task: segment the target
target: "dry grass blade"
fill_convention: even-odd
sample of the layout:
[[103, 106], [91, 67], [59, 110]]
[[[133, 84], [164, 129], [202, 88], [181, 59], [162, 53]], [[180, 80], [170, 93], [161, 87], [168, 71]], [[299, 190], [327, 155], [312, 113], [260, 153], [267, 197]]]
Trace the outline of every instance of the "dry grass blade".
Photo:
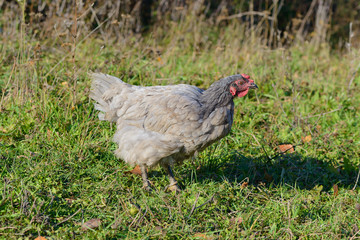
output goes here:
[[70, 216], [62, 221], [54, 225], [54, 227], [55, 227], [69, 220], [81, 211], [83, 209], [78, 209], [75, 213]]

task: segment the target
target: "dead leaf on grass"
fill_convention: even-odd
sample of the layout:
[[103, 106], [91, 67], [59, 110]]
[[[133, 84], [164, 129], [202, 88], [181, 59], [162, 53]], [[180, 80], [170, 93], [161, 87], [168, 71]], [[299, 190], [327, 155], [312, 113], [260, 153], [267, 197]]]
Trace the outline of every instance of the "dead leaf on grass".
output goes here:
[[93, 229], [99, 227], [101, 224], [101, 220], [96, 218], [92, 219], [90, 219], [90, 220], [82, 224], [82, 228], [81, 229], [85, 231], [89, 229]]
[[295, 152], [295, 147], [291, 144], [281, 144], [283, 145], [278, 145], [279, 149], [281, 153], [291, 153]]
[[47, 240], [45, 237], [39, 236], [38, 237], [33, 240]]
[[213, 240], [214, 238], [215, 237], [209, 236], [205, 235], [207, 234], [201, 233], [195, 233], [193, 237], [198, 239]]
[[137, 166], [136, 164], [135, 168], [130, 171], [126, 171], [123, 173], [128, 174], [132, 174], [141, 176], [141, 170], [138, 164]]
[[333, 192], [334, 196], [337, 196], [338, 194], [339, 189], [338, 191], [338, 186], [339, 185], [335, 184], [334, 183], [333, 188], [334, 194]]
[[241, 185], [241, 189], [243, 189], [247, 187], [248, 186], [248, 182], [243, 182]]
[[304, 143], [309, 143], [312, 139], [311, 135], [307, 135], [309, 136], [301, 137], [301, 138]]
[[230, 219], [230, 223], [234, 225], [234, 224], [237, 225], [241, 224], [243, 222], [243, 218], [241, 217], [234, 217]]

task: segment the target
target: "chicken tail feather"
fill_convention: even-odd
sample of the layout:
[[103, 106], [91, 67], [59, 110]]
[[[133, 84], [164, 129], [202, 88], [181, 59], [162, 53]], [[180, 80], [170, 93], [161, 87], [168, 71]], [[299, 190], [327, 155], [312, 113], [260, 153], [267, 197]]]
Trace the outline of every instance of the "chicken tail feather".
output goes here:
[[91, 86], [90, 97], [97, 102], [95, 105], [95, 109], [101, 111], [98, 116], [100, 120], [114, 121], [113, 116], [115, 114], [114, 109], [111, 108], [111, 102], [112, 98], [117, 93], [113, 93], [114, 86], [115, 87], [123, 84], [128, 85], [122, 81], [118, 78], [106, 74], [98, 73], [89, 73], [92, 80]]

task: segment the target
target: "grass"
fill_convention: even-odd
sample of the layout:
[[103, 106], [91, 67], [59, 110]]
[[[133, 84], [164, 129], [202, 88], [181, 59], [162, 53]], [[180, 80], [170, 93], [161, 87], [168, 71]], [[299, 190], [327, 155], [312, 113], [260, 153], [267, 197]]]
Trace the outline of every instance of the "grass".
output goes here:
[[[225, 28], [211, 28], [204, 26], [205, 22], [188, 20], [177, 26], [167, 25], [142, 38], [129, 37], [118, 43], [105, 41], [95, 35], [76, 43], [76, 53], [65, 38], [35, 39], [27, 32], [18, 40], [2, 39], [0, 77], [1, 102], [0, 109], [0, 237], [6, 239], [14, 238], [31, 239], [41, 235], [49, 239], [103, 239], [107, 238], [150, 239], [235, 239], [239, 238], [304, 239], [338, 239], [359, 237], [360, 211], [359, 187], [355, 185], [358, 171], [360, 148], [359, 116], [360, 94], [357, 90], [360, 79], [356, 69], [360, 54], [356, 48], [345, 54], [332, 50], [325, 44], [318, 50], [308, 43], [273, 50], [263, 45], [261, 37], [250, 40], [244, 26], [234, 23]], [[99, 71], [121, 77], [126, 82], [138, 85], [158, 85], [186, 83], [205, 88], [221, 77], [237, 73], [246, 73], [252, 76], [260, 89], [236, 101], [236, 114], [232, 131], [229, 135], [203, 152], [195, 159], [173, 169], [184, 191], [175, 195], [162, 190], [168, 183], [165, 174], [158, 168], [150, 172], [150, 178], [156, 191], [149, 193], [143, 190], [140, 177], [125, 173], [131, 168], [113, 155], [116, 145], [110, 141], [116, 128], [108, 123], [98, 121], [97, 113], [88, 97], [90, 82], [88, 71]], [[101, 226], [95, 229], [81, 230], [81, 224], [91, 219], [101, 219]], [[288, 143], [297, 146], [294, 153], [278, 154], [278, 145]], [[355, 70], [355, 79], [348, 92], [348, 83]], [[306, 136], [311, 136], [311, 141], [304, 140]]]

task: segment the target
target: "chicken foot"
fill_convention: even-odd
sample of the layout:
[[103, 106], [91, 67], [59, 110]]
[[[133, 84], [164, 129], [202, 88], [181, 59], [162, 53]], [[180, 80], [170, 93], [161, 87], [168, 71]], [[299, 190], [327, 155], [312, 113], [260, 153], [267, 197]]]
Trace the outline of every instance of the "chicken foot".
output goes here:
[[148, 191], [152, 191], [151, 185], [149, 180], [148, 179], [148, 175], [147, 170], [145, 165], [141, 165], [140, 167], [142, 179], [143, 181], [143, 188]]
[[174, 191], [176, 192], [180, 192], [181, 190], [178, 185], [176, 180], [174, 176], [169, 163], [162, 163], [162, 166], [167, 173], [169, 178], [170, 184], [170, 185], [166, 187], [166, 190]]

